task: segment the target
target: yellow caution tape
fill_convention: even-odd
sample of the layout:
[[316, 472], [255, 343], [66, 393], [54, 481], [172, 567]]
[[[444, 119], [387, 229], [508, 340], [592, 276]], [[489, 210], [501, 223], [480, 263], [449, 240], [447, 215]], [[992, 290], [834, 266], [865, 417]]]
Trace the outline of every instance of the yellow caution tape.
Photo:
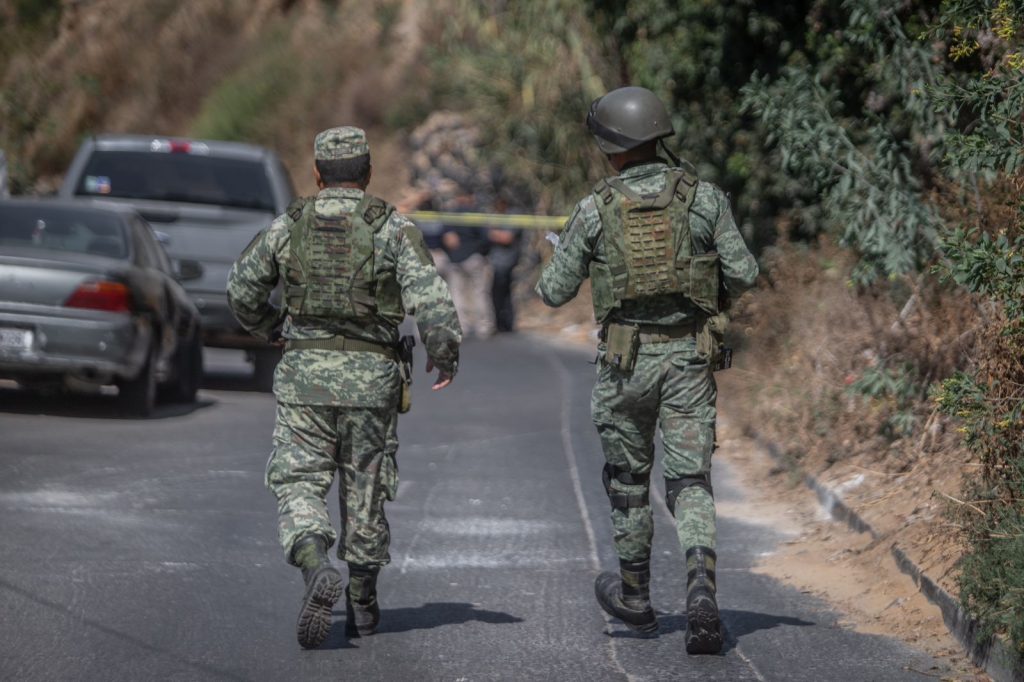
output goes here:
[[569, 216], [545, 216], [522, 214], [457, 213], [426, 211], [415, 211], [405, 215], [415, 222], [436, 222], [454, 226], [475, 227], [506, 227], [511, 228], [561, 230], [564, 226]]

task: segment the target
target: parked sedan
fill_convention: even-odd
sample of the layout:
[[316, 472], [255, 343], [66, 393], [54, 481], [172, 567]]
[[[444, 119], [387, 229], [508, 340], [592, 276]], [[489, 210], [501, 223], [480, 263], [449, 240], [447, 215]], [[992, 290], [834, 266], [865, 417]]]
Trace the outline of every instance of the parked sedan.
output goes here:
[[[26, 386], [67, 383], [69, 379], [102, 385], [113, 384], [119, 387], [118, 400], [125, 411], [144, 417], [152, 411], [158, 396], [185, 402], [193, 402], [202, 377], [202, 337], [199, 313], [176, 279], [174, 269], [150, 226], [132, 209], [124, 206], [48, 200], [0, 200], [0, 378], [13, 379]], [[195, 278], [202, 274], [197, 263], [186, 263], [177, 270]]]

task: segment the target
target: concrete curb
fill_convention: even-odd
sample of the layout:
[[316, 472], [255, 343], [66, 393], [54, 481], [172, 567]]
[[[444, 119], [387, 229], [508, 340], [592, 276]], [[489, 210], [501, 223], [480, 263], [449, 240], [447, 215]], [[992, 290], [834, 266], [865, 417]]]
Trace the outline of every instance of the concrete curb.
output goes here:
[[[944, 624], [965, 650], [974, 664], [982, 668], [997, 682], [1019, 682], [1024, 679], [1024, 658], [1018, 655], [1001, 639], [985, 639], [980, 637], [978, 624], [961, 606], [957, 600], [917, 566], [897, 544], [893, 543], [889, 549], [897, 568], [912, 578], [924, 596], [942, 611]], [[807, 487], [814, 491], [820, 503], [832, 518], [842, 522], [857, 533], [867, 533], [875, 540], [881, 539], [881, 535], [834, 492], [810, 474], [805, 472], [784, 457], [778, 446], [752, 430], [749, 434], [775, 460], [788, 469], [800, 475]]]

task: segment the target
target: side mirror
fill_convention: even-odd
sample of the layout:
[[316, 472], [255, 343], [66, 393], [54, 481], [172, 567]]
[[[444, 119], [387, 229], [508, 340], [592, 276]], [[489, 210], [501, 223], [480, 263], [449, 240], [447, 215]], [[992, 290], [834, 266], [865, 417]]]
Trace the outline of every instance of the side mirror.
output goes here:
[[174, 276], [179, 282], [195, 280], [201, 278], [204, 273], [203, 265], [197, 261], [189, 259], [179, 259], [174, 262]]

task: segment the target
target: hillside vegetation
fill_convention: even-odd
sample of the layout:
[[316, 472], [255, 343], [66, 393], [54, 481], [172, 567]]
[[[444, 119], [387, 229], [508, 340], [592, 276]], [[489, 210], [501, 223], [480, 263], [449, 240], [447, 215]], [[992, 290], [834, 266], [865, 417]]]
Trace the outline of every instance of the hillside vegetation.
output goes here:
[[749, 426], [782, 443], [795, 462], [817, 471], [872, 455], [895, 473], [925, 470], [964, 478], [932, 532], [955, 538], [953, 574], [964, 602], [990, 633], [1003, 632], [1024, 648], [1024, 168], [1024, 7], [1012, 0], [830, 0], [705, 2], [656, 0], [483, 0], [337, 2], [329, 0], [0, 0], [0, 143], [12, 164], [16, 192], [53, 189], [83, 134], [109, 131], [192, 135], [259, 142], [281, 152], [301, 189], [309, 191], [309, 144], [317, 129], [344, 122], [369, 128], [375, 151], [375, 191], [395, 200], [408, 177], [406, 135], [436, 110], [454, 110], [479, 126], [486, 161], [530, 191], [539, 209], [563, 214], [607, 169], [581, 124], [591, 100], [618, 84], [643, 84], [662, 96], [675, 114], [674, 148], [732, 194], [746, 236], [762, 255], [763, 288], [741, 304], [735, 324], [750, 392]]

